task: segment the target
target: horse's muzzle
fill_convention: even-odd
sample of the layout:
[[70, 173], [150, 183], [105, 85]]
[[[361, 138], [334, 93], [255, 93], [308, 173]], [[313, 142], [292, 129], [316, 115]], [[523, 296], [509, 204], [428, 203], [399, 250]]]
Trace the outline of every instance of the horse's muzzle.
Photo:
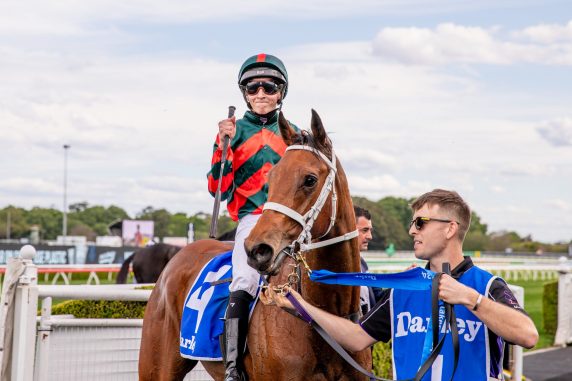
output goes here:
[[248, 265], [252, 267], [261, 273], [265, 273], [271, 267], [273, 255], [273, 248], [269, 245], [264, 243], [260, 243], [253, 246], [251, 250], [248, 253], [248, 257], [247, 261]]

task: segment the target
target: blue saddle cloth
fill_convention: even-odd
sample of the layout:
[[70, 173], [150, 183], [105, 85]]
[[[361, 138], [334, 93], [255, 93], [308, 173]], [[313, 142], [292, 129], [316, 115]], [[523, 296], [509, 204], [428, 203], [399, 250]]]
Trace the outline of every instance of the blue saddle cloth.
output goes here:
[[[223, 320], [228, 301], [230, 281], [214, 285], [210, 283], [232, 277], [232, 267], [231, 262], [232, 250], [217, 256], [207, 263], [200, 272], [186, 298], [181, 322], [180, 341], [180, 353], [182, 357], [196, 360], [215, 361], [222, 360], [222, 356], [218, 337], [223, 333], [224, 322]], [[255, 304], [254, 301], [251, 305], [251, 312]]]

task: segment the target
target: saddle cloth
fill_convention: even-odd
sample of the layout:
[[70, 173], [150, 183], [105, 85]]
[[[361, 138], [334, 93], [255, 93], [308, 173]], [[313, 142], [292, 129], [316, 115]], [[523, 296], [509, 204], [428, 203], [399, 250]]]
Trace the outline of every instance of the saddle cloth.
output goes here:
[[[212, 283], [232, 277], [232, 250], [217, 256], [207, 263], [201, 270], [186, 298], [181, 322], [180, 339], [180, 353], [182, 357], [195, 360], [216, 361], [223, 360], [219, 342], [219, 336], [223, 333], [224, 321], [224, 316], [228, 302], [230, 281], [213, 284]], [[250, 308], [251, 314], [255, 304], [256, 297]]]

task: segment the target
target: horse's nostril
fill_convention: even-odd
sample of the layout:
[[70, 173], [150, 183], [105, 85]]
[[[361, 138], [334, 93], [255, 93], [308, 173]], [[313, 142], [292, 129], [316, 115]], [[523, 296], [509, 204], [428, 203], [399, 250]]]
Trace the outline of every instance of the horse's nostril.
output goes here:
[[272, 257], [273, 250], [272, 249], [269, 245], [263, 243], [255, 245], [252, 249], [251, 248], [250, 255], [251, 259], [256, 262], [260, 264], [264, 264], [264, 263], [269, 261]]

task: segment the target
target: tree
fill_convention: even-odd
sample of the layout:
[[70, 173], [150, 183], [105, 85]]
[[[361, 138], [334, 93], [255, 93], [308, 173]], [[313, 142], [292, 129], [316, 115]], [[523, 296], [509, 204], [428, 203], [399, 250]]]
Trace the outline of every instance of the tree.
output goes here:
[[487, 233], [487, 225], [481, 222], [480, 216], [479, 216], [473, 211], [471, 214], [471, 223], [469, 229], [465, 238], [463, 246], [464, 250], [473, 251], [478, 251], [485, 250], [489, 243], [490, 239]]
[[9, 232], [9, 234], [11, 239], [23, 238], [29, 236], [29, 225], [26, 220], [27, 211], [22, 208], [15, 207], [10, 205], [1, 210], [0, 211], [0, 238], [7, 238]]
[[[393, 244], [397, 250], [407, 250], [412, 247], [412, 243], [407, 231], [406, 226], [401, 221], [409, 220], [400, 215], [396, 215], [395, 210], [399, 210], [399, 208], [392, 208], [393, 204], [389, 206], [384, 205], [383, 201], [374, 202], [362, 197], [352, 197], [353, 203], [368, 210], [372, 216], [373, 234], [373, 238], [369, 245], [370, 250], [384, 250], [389, 244]], [[406, 203], [408, 201], [402, 200]]]
[[40, 239], [45, 240], [55, 240], [57, 236], [62, 234], [63, 213], [57, 209], [51, 208], [47, 208], [33, 207], [27, 214], [26, 221], [28, 225], [40, 225]]
[[168, 231], [171, 215], [166, 209], [161, 209], [155, 210], [153, 207], [149, 206], [142, 210], [139, 214], [135, 217], [140, 220], [150, 220], [154, 221], [154, 235], [157, 237], [162, 238], [166, 236], [169, 236]]

